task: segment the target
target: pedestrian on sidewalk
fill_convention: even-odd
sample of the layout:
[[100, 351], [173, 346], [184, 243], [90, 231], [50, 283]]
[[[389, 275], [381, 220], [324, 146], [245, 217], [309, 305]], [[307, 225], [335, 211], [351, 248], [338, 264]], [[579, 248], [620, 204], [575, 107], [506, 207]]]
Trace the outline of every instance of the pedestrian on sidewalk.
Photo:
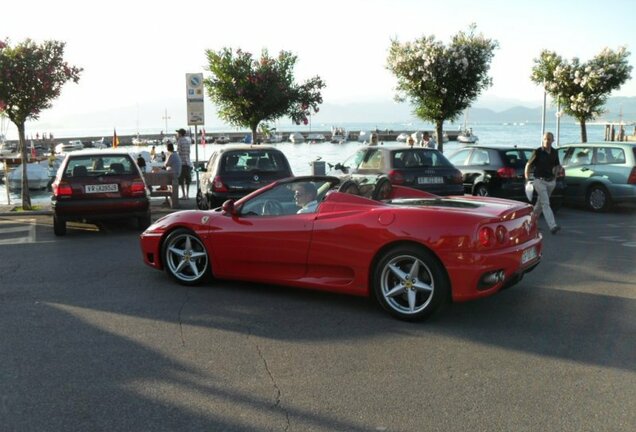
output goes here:
[[179, 180], [179, 184], [181, 185], [182, 199], [189, 199], [188, 194], [191, 181], [192, 162], [190, 157], [191, 147], [191, 140], [186, 134], [186, 130], [182, 128], [177, 130], [177, 151], [180, 157], [182, 165]]
[[545, 132], [543, 139], [542, 146], [534, 150], [532, 155], [525, 166], [525, 178], [528, 182], [532, 171], [534, 174], [533, 186], [537, 194], [537, 200], [534, 207], [534, 216], [538, 219], [542, 213], [552, 234], [556, 234], [560, 230], [560, 226], [556, 223], [553, 211], [550, 206], [550, 197], [556, 185], [556, 177], [561, 168], [559, 158], [556, 150], [551, 147], [555, 136], [550, 132]]

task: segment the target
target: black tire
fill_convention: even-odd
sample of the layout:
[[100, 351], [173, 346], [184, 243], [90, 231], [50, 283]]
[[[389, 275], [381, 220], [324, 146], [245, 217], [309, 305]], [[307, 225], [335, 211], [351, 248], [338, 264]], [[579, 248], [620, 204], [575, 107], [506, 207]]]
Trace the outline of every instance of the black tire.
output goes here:
[[162, 259], [165, 269], [169, 276], [181, 284], [190, 286], [200, 284], [210, 276], [210, 262], [208, 254], [203, 243], [192, 231], [185, 229], [177, 229], [166, 238], [162, 246]]
[[64, 219], [54, 215], [53, 218], [53, 224], [54, 234], [57, 236], [62, 236], [66, 235], [67, 230], [66, 227], [66, 222]]
[[359, 195], [359, 188], [356, 182], [352, 180], [345, 180], [338, 188], [338, 192], [347, 193], [355, 195]]
[[473, 190], [473, 195], [476, 196], [490, 196], [488, 189], [484, 183], [480, 183], [476, 185], [475, 186]]
[[450, 298], [450, 289], [448, 279], [442, 266], [432, 253], [414, 245], [402, 245], [389, 250], [381, 257], [373, 271], [372, 287], [375, 298], [381, 307], [397, 318], [406, 321], [419, 321], [427, 318], [447, 302]]
[[391, 193], [392, 185], [388, 178], [380, 178], [377, 182], [373, 191], [372, 195], [372, 199], [378, 201], [387, 199]]
[[206, 195], [201, 192], [200, 188], [197, 192], [196, 197], [196, 204], [198, 209], [203, 210], [209, 210], [210, 207], [209, 202]]
[[151, 215], [149, 211], [146, 215], [138, 217], [137, 220], [137, 225], [138, 229], [142, 230], [146, 230], [151, 224]]
[[610, 194], [604, 186], [596, 184], [598, 185], [592, 185], [588, 190], [586, 194], [586, 205], [589, 210], [596, 212], [604, 212], [608, 210], [612, 205], [612, 199]]

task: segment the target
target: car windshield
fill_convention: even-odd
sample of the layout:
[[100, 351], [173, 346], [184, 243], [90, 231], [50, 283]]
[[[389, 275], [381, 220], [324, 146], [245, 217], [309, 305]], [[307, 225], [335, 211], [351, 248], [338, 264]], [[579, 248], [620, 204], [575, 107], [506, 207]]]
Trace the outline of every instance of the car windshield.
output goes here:
[[453, 165], [440, 153], [436, 151], [422, 148], [414, 148], [395, 151], [392, 153], [393, 161], [393, 166], [399, 168], [413, 168], [436, 167], [449, 167]]
[[278, 151], [270, 149], [251, 149], [240, 151], [229, 151], [223, 154], [223, 158], [221, 162], [221, 169], [225, 172], [241, 172], [255, 170], [276, 172], [286, 170], [287, 166], [283, 155]]
[[277, 185], [271, 189], [269, 189], [245, 202], [242, 206], [240, 212], [241, 216], [269, 216], [290, 215], [306, 213], [315, 213], [319, 204], [325, 196], [327, 192], [340, 182], [333, 178], [328, 179], [322, 178], [312, 178], [310, 179], [301, 179], [290, 182], [285, 182]]
[[75, 156], [69, 159], [63, 174], [63, 178], [74, 177], [96, 176], [111, 175], [128, 175], [137, 173], [137, 170], [131, 158], [127, 155], [89, 155]]

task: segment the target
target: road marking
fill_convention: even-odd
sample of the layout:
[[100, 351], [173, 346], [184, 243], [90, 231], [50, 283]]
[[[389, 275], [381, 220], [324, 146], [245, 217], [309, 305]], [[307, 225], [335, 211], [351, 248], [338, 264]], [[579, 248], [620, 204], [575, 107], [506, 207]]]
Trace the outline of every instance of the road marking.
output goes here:
[[[0, 221], [0, 245], [18, 244], [25, 243], [34, 243], [36, 240], [36, 223], [35, 219], [21, 219], [14, 221]], [[23, 223], [19, 226], [16, 222]]]

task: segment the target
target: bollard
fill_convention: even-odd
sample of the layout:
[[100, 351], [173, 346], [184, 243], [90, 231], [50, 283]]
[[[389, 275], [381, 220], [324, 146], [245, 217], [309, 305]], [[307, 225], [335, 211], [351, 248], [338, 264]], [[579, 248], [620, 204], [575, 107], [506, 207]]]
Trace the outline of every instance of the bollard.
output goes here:
[[317, 176], [322, 176], [326, 175], [326, 163], [323, 161], [313, 161], [311, 162], [312, 168], [312, 175]]

